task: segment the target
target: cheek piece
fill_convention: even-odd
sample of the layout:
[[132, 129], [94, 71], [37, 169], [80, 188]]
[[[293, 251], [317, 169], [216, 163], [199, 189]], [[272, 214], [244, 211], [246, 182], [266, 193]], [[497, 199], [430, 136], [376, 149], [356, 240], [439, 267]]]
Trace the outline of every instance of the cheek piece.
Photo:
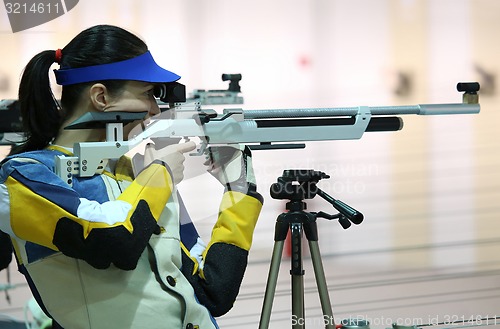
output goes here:
[[105, 64], [76, 68], [62, 68], [54, 71], [57, 84], [64, 86], [81, 83], [106, 80], [131, 80], [148, 82], [153, 83], [165, 83], [177, 81], [180, 76], [161, 67], [155, 62], [150, 52], [148, 51], [141, 55], [127, 60]]

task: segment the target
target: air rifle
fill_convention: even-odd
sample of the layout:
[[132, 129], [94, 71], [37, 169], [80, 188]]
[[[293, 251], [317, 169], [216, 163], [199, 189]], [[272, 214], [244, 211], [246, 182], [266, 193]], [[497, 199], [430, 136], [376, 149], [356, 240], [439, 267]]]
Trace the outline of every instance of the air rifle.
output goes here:
[[[480, 107], [478, 98], [479, 82], [457, 83], [457, 90], [463, 93], [461, 103], [441, 104], [426, 104], [406, 106], [323, 108], [279, 109], [262, 110], [224, 109], [222, 113], [211, 110], [202, 109], [199, 97], [186, 99], [185, 88], [182, 84], [176, 82], [161, 85], [155, 93], [162, 113], [152, 119], [142, 131], [123, 140], [123, 127], [128, 123], [143, 119], [147, 113], [113, 112], [88, 112], [64, 129], [106, 128], [106, 142], [82, 142], [74, 144], [74, 156], [57, 156], [56, 161], [56, 173], [71, 186], [73, 175], [87, 177], [102, 173], [109, 160], [118, 158], [146, 140], [177, 142], [181, 139], [200, 138], [201, 144], [196, 155], [202, 155], [208, 146], [231, 144], [247, 144], [252, 150], [303, 148], [306, 141], [349, 140], [361, 138], [365, 132], [396, 131], [403, 129], [403, 120], [398, 116], [411, 114], [424, 115], [470, 114], [479, 113]], [[240, 92], [238, 85], [229, 95], [218, 95], [219, 99], [217, 103], [224, 104], [224, 99], [231, 98], [235, 103], [243, 100], [236, 95]], [[240, 75], [231, 81], [234, 89], [234, 80], [242, 79]]]

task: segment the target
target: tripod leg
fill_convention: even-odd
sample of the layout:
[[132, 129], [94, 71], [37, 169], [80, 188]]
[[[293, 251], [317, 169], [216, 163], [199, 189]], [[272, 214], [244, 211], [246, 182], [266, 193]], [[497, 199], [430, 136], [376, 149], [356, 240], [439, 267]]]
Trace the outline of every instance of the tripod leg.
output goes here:
[[319, 251], [318, 241], [309, 241], [310, 251], [318, 289], [321, 304], [323, 313], [323, 318], [325, 325], [325, 329], [335, 329], [335, 323], [334, 319], [325, 276], [324, 273], [324, 269], [321, 260], [320, 249]]
[[303, 276], [292, 275], [292, 312], [293, 318], [292, 325], [292, 329], [299, 329], [304, 328], [305, 317], [304, 313], [304, 280]]
[[266, 290], [262, 309], [261, 316], [259, 324], [259, 329], [267, 329], [269, 326], [270, 319], [272, 308], [272, 304], [276, 288], [276, 286], [283, 249], [284, 244], [284, 240], [279, 240], [281, 241], [276, 241], [273, 248], [273, 252], [266, 286]]
[[304, 328], [305, 315], [304, 300], [304, 273], [302, 261], [302, 223], [295, 223], [290, 225], [291, 237], [291, 247], [292, 251], [291, 256], [291, 269], [290, 273], [292, 277], [292, 314], [293, 318], [292, 325], [292, 329], [297, 329]]

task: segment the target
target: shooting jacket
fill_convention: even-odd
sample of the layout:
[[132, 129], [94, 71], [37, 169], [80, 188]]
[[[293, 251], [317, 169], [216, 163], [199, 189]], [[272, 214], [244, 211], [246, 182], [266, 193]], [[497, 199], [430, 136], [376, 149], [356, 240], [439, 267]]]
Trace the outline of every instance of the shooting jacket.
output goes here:
[[132, 179], [130, 161], [123, 157], [117, 162], [113, 173], [108, 172], [88, 178], [73, 177], [73, 187], [69, 186], [54, 173], [54, 156], [69, 153], [62, 148], [52, 147], [46, 150], [29, 152], [8, 158], [0, 167], [0, 230], [10, 235], [20, 271], [24, 274], [35, 298], [46, 313], [65, 329], [184, 328], [218, 328], [214, 318], [227, 312], [232, 306], [237, 296], [246, 266], [254, 228], [262, 205], [262, 197], [256, 192], [224, 191], [217, 221], [213, 229], [211, 239], [207, 245], [202, 242], [193, 224], [189, 219], [174, 187], [168, 167], [160, 161], [154, 162]]

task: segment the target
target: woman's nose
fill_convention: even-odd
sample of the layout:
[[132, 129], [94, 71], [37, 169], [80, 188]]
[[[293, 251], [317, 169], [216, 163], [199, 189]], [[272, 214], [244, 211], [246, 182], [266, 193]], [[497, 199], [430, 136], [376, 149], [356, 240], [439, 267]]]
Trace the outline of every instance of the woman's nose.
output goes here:
[[152, 106], [150, 108], [150, 112], [149, 110], [150, 115], [155, 115], [160, 113], [160, 110], [157, 102], [155, 98], [153, 102], [152, 100]]

